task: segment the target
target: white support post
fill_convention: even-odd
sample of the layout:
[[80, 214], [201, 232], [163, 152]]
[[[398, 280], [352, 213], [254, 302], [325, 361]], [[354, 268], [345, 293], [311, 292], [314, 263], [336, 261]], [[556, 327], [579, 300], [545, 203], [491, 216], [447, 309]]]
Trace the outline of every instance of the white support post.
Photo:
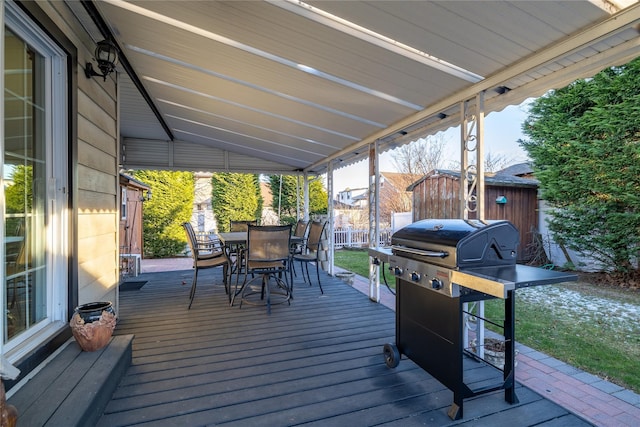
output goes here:
[[469, 219], [469, 213], [475, 212], [477, 219], [484, 220], [484, 197], [484, 149], [483, 145], [484, 119], [484, 92], [480, 92], [473, 100], [469, 99], [461, 103], [461, 154], [460, 199], [460, 209], [462, 219]]
[[[329, 162], [327, 166], [327, 178], [328, 200], [329, 200], [328, 207], [328, 222], [325, 229], [328, 236], [329, 247], [328, 250], [328, 274], [332, 276], [334, 275], [334, 217], [333, 194], [334, 196], [333, 187], [333, 163]], [[305, 208], [308, 218], [308, 180], [305, 178], [305, 199], [307, 202]]]
[[[303, 213], [303, 217], [305, 221], [309, 221], [309, 217], [310, 213], [309, 208], [309, 176], [307, 172], [304, 172], [303, 181], [303, 192], [304, 200]], [[332, 195], [330, 195], [328, 200], [331, 200]]]
[[298, 220], [301, 218], [300, 201], [300, 184], [301, 186], [300, 179], [300, 174], [296, 175], [296, 220]]
[[484, 151], [484, 92], [480, 92], [476, 97], [476, 136], [477, 144], [476, 146], [477, 188], [476, 202], [477, 218], [483, 222], [485, 218], [485, 174]]
[[[376, 142], [369, 145], [369, 247], [373, 248], [377, 248], [379, 244], [379, 188], [379, 162], [378, 143]], [[380, 302], [380, 289], [379, 270], [378, 265], [373, 264], [373, 259], [369, 256], [369, 299], [375, 302]]]
[[[461, 103], [461, 159], [460, 192], [460, 211], [463, 219], [469, 219], [469, 213], [475, 212], [478, 220], [484, 221], [485, 217], [484, 148], [484, 92], [479, 92], [473, 101], [468, 100]], [[484, 301], [479, 301], [475, 307], [476, 320], [475, 325], [476, 353], [479, 357], [484, 358]], [[469, 348], [468, 336], [471, 331], [468, 322], [464, 322], [463, 347]], [[463, 310], [469, 312], [469, 303], [463, 303]], [[463, 318], [467, 319], [469, 315], [465, 314]], [[471, 157], [475, 153], [475, 160]]]

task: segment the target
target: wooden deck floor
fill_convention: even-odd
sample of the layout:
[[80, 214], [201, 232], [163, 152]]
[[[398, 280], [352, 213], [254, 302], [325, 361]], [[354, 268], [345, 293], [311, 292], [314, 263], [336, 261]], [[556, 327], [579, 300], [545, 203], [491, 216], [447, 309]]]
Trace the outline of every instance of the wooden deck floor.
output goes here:
[[[117, 334], [135, 334], [132, 363], [97, 425], [106, 427], [138, 425], [163, 426], [233, 425], [244, 426], [274, 426], [309, 425], [334, 426], [413, 425], [544, 426], [585, 426], [589, 424], [525, 387], [516, 387], [520, 403], [511, 405], [504, 401], [502, 391], [465, 400], [463, 420], [451, 421], [446, 415], [452, 401], [452, 393], [409, 359], [404, 358], [396, 369], [387, 369], [382, 356], [382, 345], [395, 339], [395, 314], [389, 308], [369, 301], [363, 294], [333, 277], [322, 275], [324, 295], [317, 289], [297, 282], [292, 303], [274, 306], [269, 317], [264, 308], [246, 305], [229, 307], [221, 282], [220, 268], [200, 273], [198, 292], [191, 310], [187, 310], [191, 270], [144, 274], [136, 279], [149, 281], [140, 290], [121, 293]], [[469, 360], [465, 373], [467, 383], [479, 383], [496, 374], [495, 370]]]

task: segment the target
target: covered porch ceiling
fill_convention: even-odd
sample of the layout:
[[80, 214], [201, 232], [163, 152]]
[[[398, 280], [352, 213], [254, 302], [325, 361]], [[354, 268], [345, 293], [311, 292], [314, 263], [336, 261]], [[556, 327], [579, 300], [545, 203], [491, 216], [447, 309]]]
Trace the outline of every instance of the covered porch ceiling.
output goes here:
[[124, 57], [118, 67], [123, 168], [321, 174], [332, 161], [337, 168], [368, 157], [368, 144], [378, 141], [381, 152], [460, 123], [460, 103], [485, 92], [485, 113], [497, 111], [582, 77], [589, 77], [608, 66], [624, 64], [640, 54], [640, 5], [632, 0], [517, 1], [212, 1], [99, 1], [67, 2], [97, 40], [113, 37]]

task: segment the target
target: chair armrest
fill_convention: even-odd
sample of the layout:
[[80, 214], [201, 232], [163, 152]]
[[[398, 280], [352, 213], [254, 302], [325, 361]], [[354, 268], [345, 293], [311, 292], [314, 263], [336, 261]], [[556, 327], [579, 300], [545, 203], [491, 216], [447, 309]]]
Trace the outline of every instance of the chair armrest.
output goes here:
[[223, 249], [221, 242], [217, 239], [210, 239], [202, 240], [202, 239], [197, 241], [197, 246], [199, 250], [210, 251], [222, 251]]
[[228, 258], [227, 254], [223, 251], [205, 250], [202, 251], [198, 250], [197, 258], [200, 260], [206, 259], [210, 259], [219, 257], [223, 257]]

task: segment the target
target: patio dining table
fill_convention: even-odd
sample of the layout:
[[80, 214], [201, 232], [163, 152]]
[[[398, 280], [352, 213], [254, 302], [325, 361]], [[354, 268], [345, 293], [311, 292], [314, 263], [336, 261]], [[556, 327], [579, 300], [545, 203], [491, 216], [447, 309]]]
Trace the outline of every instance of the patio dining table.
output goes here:
[[[248, 232], [244, 231], [237, 232], [231, 232], [219, 233], [218, 237], [220, 241], [224, 247], [242, 247], [246, 245], [247, 241], [247, 236]], [[303, 242], [303, 238], [299, 236], [294, 236], [292, 235], [290, 239], [291, 244], [298, 244]]]
[[[231, 284], [231, 279], [235, 273], [236, 294], [239, 292], [238, 287], [239, 278], [241, 271], [241, 267], [238, 263], [241, 255], [242, 250], [246, 247], [248, 232], [246, 231], [240, 231], [236, 232], [228, 232], [218, 233], [218, 237], [232, 263], [229, 272], [229, 284]], [[302, 244], [304, 241], [303, 237], [291, 235], [290, 242], [291, 245]]]

